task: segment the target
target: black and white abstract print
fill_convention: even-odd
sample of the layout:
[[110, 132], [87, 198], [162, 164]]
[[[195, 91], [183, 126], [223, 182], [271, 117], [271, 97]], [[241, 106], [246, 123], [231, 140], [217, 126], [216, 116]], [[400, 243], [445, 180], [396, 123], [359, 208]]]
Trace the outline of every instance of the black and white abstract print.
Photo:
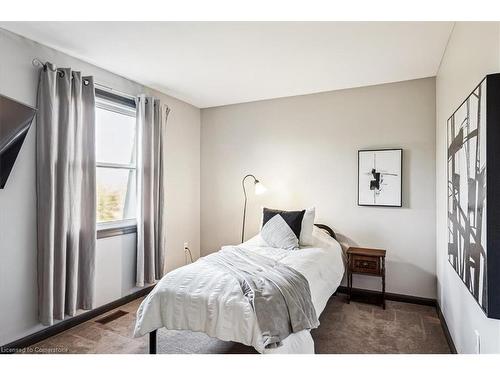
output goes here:
[[448, 260], [474, 297], [483, 309], [487, 312], [486, 240], [486, 80], [484, 80], [459, 108], [448, 120], [447, 128], [448, 136], [447, 153], [448, 167]]
[[366, 206], [390, 206], [401, 207], [401, 187], [402, 149], [383, 149], [381, 150], [362, 150], [358, 152], [358, 204]]

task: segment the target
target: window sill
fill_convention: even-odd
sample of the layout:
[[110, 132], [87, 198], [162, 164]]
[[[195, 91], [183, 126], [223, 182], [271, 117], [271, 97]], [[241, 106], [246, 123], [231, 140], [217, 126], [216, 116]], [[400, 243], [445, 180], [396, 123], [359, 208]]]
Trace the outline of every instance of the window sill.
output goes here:
[[102, 224], [97, 226], [97, 239], [109, 238], [110, 237], [120, 236], [128, 234], [137, 233], [137, 223], [123, 222], [122, 223], [118, 223]]

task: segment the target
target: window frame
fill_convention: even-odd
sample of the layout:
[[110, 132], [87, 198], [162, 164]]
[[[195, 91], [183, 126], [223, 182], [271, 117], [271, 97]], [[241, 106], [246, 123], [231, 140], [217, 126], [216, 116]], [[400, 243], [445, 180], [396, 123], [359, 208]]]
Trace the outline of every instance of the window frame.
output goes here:
[[[136, 118], [136, 103], [134, 99], [113, 93], [103, 89], [95, 88], [95, 107], [101, 109]], [[97, 239], [123, 235], [137, 232], [137, 214], [135, 218], [109, 221], [105, 222], [98, 222], [96, 216], [96, 223]], [[137, 184], [137, 175], [138, 171], [137, 158], [139, 151], [137, 140], [138, 131], [136, 125], [136, 143], [135, 147], [136, 157], [135, 164], [109, 163], [96, 161], [96, 173], [98, 168], [115, 169], [123, 169], [135, 172]], [[99, 125], [96, 122], [96, 127]]]

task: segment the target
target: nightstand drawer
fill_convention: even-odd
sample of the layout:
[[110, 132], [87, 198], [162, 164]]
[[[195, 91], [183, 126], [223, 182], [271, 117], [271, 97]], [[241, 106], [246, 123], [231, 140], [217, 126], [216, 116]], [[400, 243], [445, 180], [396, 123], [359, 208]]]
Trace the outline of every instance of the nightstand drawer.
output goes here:
[[369, 273], [376, 274], [380, 274], [380, 259], [375, 257], [371, 257], [356, 255], [352, 255], [351, 260], [351, 268], [353, 272]]

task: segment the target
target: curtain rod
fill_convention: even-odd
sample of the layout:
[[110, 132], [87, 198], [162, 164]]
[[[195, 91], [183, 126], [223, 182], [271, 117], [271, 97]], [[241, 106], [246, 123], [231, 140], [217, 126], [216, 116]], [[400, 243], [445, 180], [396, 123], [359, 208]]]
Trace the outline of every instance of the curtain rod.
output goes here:
[[[113, 93], [135, 100], [138, 96], [117, 90], [113, 88], [97, 82], [95, 82], [94, 85], [103, 90], [106, 91]], [[32, 61], [32, 65], [36, 67], [38, 66], [43, 68], [46, 69], [50, 69], [48, 66], [47, 63], [43, 63], [40, 59], [36, 58], [35, 57]], [[52, 71], [58, 71], [56, 70], [58, 69], [54, 70], [51, 69]]]
[[133, 100], [137, 99], [137, 96], [124, 92], [120, 91], [108, 86], [95, 82], [94, 85], [103, 90], [106, 91], [113, 93], [115, 93], [121, 96], [123, 96]]

